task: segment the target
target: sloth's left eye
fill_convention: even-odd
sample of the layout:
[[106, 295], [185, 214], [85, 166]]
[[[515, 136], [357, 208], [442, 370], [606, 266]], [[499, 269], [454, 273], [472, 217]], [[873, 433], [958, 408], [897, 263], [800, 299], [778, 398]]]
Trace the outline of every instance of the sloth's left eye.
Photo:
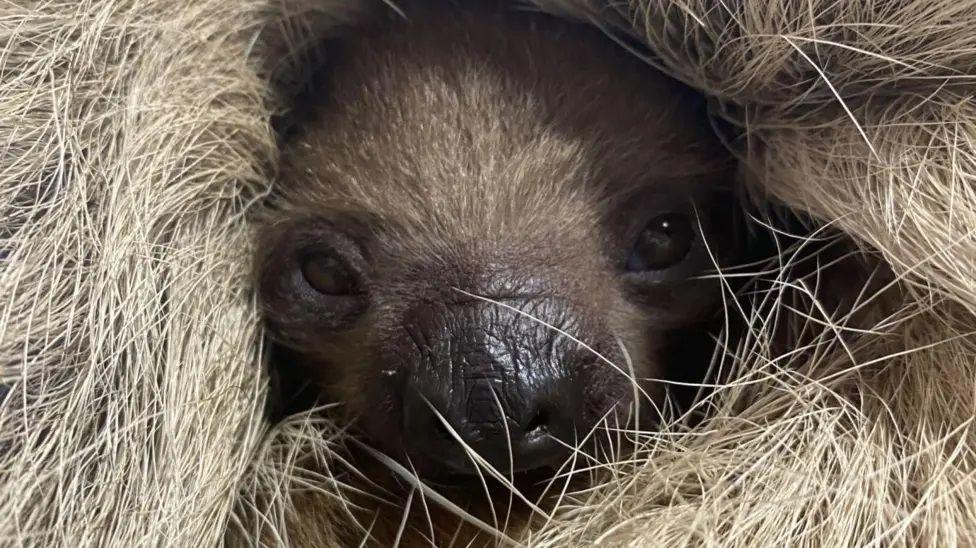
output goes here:
[[305, 258], [301, 267], [302, 273], [306, 282], [319, 293], [324, 295], [337, 296], [351, 295], [359, 293], [359, 286], [355, 276], [346, 265], [336, 258], [326, 253], [317, 252]]
[[666, 269], [679, 263], [686, 257], [691, 249], [694, 238], [694, 230], [688, 216], [680, 213], [666, 213], [653, 218], [645, 227], [640, 234], [627, 262], [627, 270], [634, 272], [649, 271]]

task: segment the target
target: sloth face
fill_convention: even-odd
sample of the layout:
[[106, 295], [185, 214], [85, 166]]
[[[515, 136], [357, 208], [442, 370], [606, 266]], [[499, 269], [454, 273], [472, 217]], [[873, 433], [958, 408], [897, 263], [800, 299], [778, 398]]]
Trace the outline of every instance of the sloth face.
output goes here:
[[[662, 341], [670, 330], [705, 319], [714, 307], [719, 289], [714, 281], [698, 278], [713, 269], [705, 238], [718, 242], [716, 219], [702, 215], [717, 205], [680, 194], [689, 201], [643, 199], [640, 213], [616, 212], [638, 228], [611, 234], [612, 220], [588, 226], [594, 241], [527, 237], [519, 242], [511, 232], [494, 241], [444, 243], [440, 250], [412, 251], [412, 233], [334, 217], [296, 217], [277, 224], [265, 234], [261, 290], [271, 330], [321, 389], [325, 400], [344, 402], [369, 438], [393, 454], [406, 454], [415, 463], [435, 464], [455, 472], [472, 472], [472, 462], [461, 441], [500, 470], [524, 470], [559, 464], [569, 448], [584, 442], [598, 426], [619, 426], [630, 421], [638, 403], [650, 420], [662, 396], [661, 379], [666, 361]], [[600, 249], [594, 245], [602, 236], [618, 242]]]
[[664, 341], [671, 332], [702, 322], [715, 312], [720, 286], [706, 275], [733, 256], [732, 162], [709, 133], [699, 105], [688, 92], [608, 45], [603, 37], [554, 23], [526, 24], [480, 13], [477, 18], [431, 16], [365, 30], [339, 46], [325, 99], [318, 101], [283, 147], [282, 168], [274, 208], [261, 228], [257, 266], [259, 291], [269, 330], [289, 363], [315, 386], [322, 400], [337, 402], [374, 446], [408, 460], [420, 473], [473, 473], [477, 455], [502, 472], [558, 466], [572, 448], [586, 442], [600, 426], [619, 426], [639, 415], [653, 421], [664, 392], [659, 380], [669, 359]]

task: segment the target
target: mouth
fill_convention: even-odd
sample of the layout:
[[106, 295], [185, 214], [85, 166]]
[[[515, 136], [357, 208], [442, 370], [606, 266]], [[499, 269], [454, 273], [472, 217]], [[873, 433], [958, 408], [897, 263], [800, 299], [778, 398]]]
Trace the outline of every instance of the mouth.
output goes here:
[[[595, 420], [573, 416], [566, 431], [549, 429], [554, 420], [548, 411], [536, 413], [527, 421], [518, 422], [508, 417], [502, 422], [473, 424], [462, 422], [455, 423], [444, 413], [431, 413], [426, 405], [422, 407], [398, 401], [394, 409], [374, 407], [365, 411], [354, 424], [355, 433], [361, 442], [393, 459], [418, 476], [436, 482], [452, 484], [474, 477], [541, 478], [572, 474], [573, 468], [592, 467], [601, 455], [608, 456], [618, 454], [622, 447], [606, 447], [606, 440], [613, 438], [610, 445], [619, 445], [620, 437], [611, 432], [627, 428], [634, 413], [616, 413], [615, 409], [630, 409], [634, 396], [630, 393], [606, 399], [613, 400], [594, 412]], [[420, 419], [410, 418], [419, 412]], [[641, 411], [642, 418], [649, 414]]]
[[570, 454], [570, 446], [555, 438], [541, 427], [539, 432], [532, 432], [522, 441], [518, 453], [511, 449], [511, 442], [504, 448], [497, 450], [490, 446], [480, 446], [468, 443], [461, 439], [456, 432], [452, 432], [441, 423], [435, 434], [444, 438], [449, 444], [444, 451], [433, 455], [422, 446], [413, 450], [423, 462], [430, 462], [430, 467], [454, 476], [463, 475], [469, 476], [485, 473], [498, 473], [508, 476], [536, 471], [556, 471]]

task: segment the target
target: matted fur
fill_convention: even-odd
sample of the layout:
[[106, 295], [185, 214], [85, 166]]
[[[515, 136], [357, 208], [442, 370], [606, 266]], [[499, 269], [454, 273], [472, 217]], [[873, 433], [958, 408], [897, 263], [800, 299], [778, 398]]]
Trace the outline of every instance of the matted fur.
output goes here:
[[[331, 31], [361, 12], [359, 2], [257, 0], [75, 0], [0, 3], [0, 380], [10, 388], [0, 408], [0, 543], [30, 545], [336, 544], [378, 523], [353, 523], [340, 428], [306, 416], [268, 430], [262, 412], [265, 389], [260, 332], [249, 283], [247, 208], [262, 197], [273, 177], [275, 150], [268, 116], [280, 107], [266, 78], [269, 58], [284, 67], [306, 39]], [[751, 189], [757, 201], [775, 200], [842, 230], [869, 256], [881, 256], [897, 276], [900, 286], [879, 299], [863, 293], [857, 315], [830, 318], [808, 295], [816, 283], [850, 285], [849, 279], [791, 278], [787, 252], [781, 269], [762, 273], [771, 282], [750, 316], [750, 336], [718, 361], [734, 379], [708, 400], [710, 419], [692, 429], [679, 425], [641, 435], [646, 450], [594, 476], [595, 488], [566, 495], [552, 516], [527, 529], [513, 528], [494, 537], [537, 546], [607, 545], [976, 545], [976, 335], [976, 5], [968, 0], [853, 2], [822, 0], [669, 1], [539, 0], [540, 7], [597, 24], [636, 50], [642, 42], [655, 54], [647, 59], [712, 96], [716, 115], [746, 130], [747, 139], [731, 143], [749, 160]], [[780, 322], [802, 335], [803, 352], [770, 344]], [[741, 313], [730, 299], [727, 314]]]

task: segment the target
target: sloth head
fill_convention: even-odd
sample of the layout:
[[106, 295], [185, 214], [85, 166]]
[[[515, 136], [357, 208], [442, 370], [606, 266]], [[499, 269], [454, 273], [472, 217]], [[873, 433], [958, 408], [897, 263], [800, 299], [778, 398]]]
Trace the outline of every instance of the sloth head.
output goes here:
[[706, 275], [731, 256], [733, 204], [728, 194], [735, 166], [711, 133], [699, 100], [594, 32], [524, 14], [443, 12], [377, 22], [334, 45], [326, 83], [282, 146], [282, 168], [268, 221], [262, 224], [257, 265], [261, 301], [273, 339], [324, 400], [337, 402], [372, 443], [426, 471], [473, 472], [472, 450], [501, 471], [555, 466], [599, 427], [625, 423], [641, 405], [651, 418], [664, 393], [660, 380], [669, 361], [664, 342], [670, 332], [700, 323], [714, 313], [721, 288]]

